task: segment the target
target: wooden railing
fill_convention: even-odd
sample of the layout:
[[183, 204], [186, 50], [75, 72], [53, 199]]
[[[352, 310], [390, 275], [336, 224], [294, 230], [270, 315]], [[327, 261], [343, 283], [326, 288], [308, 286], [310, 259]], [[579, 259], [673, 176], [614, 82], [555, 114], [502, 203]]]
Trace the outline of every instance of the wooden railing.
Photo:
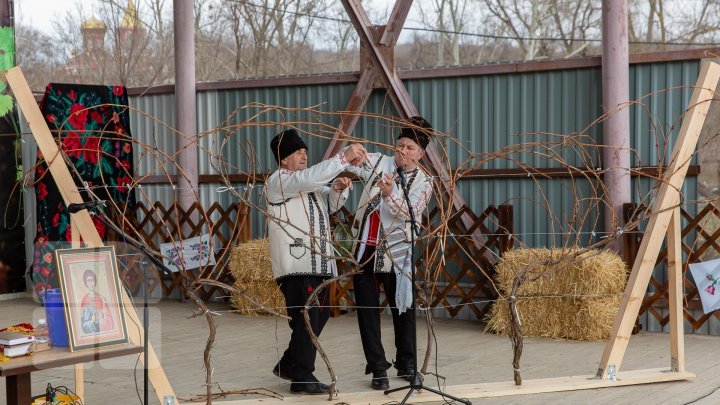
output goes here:
[[[681, 216], [688, 223], [682, 227], [683, 272], [684, 288], [684, 317], [695, 331], [699, 329], [712, 317], [720, 319], [720, 312], [716, 311], [696, 317], [691, 310], [701, 310], [702, 308], [694, 281], [687, 271], [689, 264], [720, 256], [720, 228], [718, 224], [720, 220], [720, 209], [711, 203], [702, 208], [695, 216], [681, 208]], [[656, 319], [662, 327], [669, 323], [668, 304], [668, 284], [664, 275], [667, 268], [668, 248], [664, 243], [656, 262], [656, 270], [650, 280], [651, 291], [646, 294], [639, 312], [640, 316], [647, 313]], [[637, 256], [645, 224], [642, 223], [637, 227], [624, 234], [624, 259], [631, 269]], [[643, 211], [634, 204], [624, 204], [624, 214], [626, 223], [632, 222], [638, 213]]]
[[[196, 202], [186, 210], [178, 206], [165, 207], [160, 201], [150, 205], [137, 202], [133, 211], [125, 214], [132, 221], [132, 228], [138, 232], [136, 238], [147, 243], [152, 250], [159, 251], [160, 244], [208, 234], [214, 236], [213, 243], [217, 265], [198, 270], [180, 271], [167, 276], [158, 271], [151, 271], [152, 280], [146, 287], [149, 296], [158, 288], [162, 289], [162, 296], [167, 297], [178, 291], [180, 298], [184, 297], [185, 292], [196, 279], [209, 278], [232, 285], [233, 279], [227, 267], [227, 261], [231, 249], [239, 242], [250, 240], [250, 224], [248, 207], [240, 202], [224, 207], [216, 202], [206, 209]], [[144, 262], [138, 254], [128, 258], [120, 270], [123, 281], [131, 291], [137, 291], [143, 281], [143, 268]], [[202, 299], [208, 300], [217, 293], [224, 297], [229, 296], [228, 291], [219, 291], [218, 287], [206, 286], [197, 292]], [[112, 239], [118, 240], [116, 234]]]
[[[454, 213], [447, 221], [449, 235], [445, 238], [443, 254], [437, 258], [437, 262], [444, 259], [444, 263], [424, 263], [424, 258], [429, 255], [420, 255], [416, 262], [418, 281], [425, 278], [425, 269], [433, 269], [438, 271], [430, 275], [431, 283], [427, 287], [431, 294], [430, 307], [444, 307], [451, 317], [456, 317], [465, 306], [479, 319], [483, 319], [497, 295], [493, 287], [494, 263], [486, 259], [486, 252], [490, 251], [495, 258], [513, 247], [513, 240], [510, 236], [513, 231], [513, 207], [509, 205], [494, 206], [490, 205], [478, 216], [466, 207]], [[354, 307], [354, 301], [351, 293], [352, 279], [335, 284], [331, 289], [332, 316], [337, 316], [343, 312], [342, 306]], [[428, 243], [419, 243], [418, 251], [432, 252], [441, 241], [437, 238], [430, 238]], [[488, 237], [484, 244], [474, 244], [469, 235], [478, 228]], [[439, 219], [439, 212], [435, 208], [424, 221], [426, 226], [436, 224]], [[473, 222], [470, 231], [466, 231], [460, 217], [464, 213], [470, 214]], [[347, 263], [339, 263], [339, 271], [350, 271]], [[387, 305], [387, 299], [382, 305]]]

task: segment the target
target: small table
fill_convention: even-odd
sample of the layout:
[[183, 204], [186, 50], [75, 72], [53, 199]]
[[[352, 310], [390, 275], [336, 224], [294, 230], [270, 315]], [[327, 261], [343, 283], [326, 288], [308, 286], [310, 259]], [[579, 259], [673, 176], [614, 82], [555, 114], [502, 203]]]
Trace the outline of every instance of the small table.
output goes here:
[[6, 377], [6, 404], [11, 405], [27, 405], [31, 403], [31, 372], [93, 361], [140, 353], [144, 352], [142, 346], [125, 344], [117, 346], [74, 352], [70, 352], [68, 348], [54, 348], [28, 356], [13, 358], [6, 362], [0, 362], [0, 376]]

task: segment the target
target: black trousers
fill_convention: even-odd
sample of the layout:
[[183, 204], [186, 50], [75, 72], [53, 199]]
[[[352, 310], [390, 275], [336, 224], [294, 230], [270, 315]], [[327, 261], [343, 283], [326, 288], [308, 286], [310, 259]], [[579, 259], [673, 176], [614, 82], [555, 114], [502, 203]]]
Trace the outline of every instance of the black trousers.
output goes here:
[[380, 314], [380, 286], [382, 285], [391, 308], [394, 331], [396, 353], [394, 367], [403, 371], [412, 366], [414, 357], [413, 318], [413, 310], [407, 309], [402, 315], [397, 312], [395, 298], [396, 276], [393, 270], [388, 273], [375, 273], [373, 260], [368, 260], [375, 252], [374, 247], [367, 246], [360, 262], [368, 261], [362, 268], [363, 272], [353, 276], [353, 284], [357, 309], [357, 316], [363, 349], [366, 360], [365, 374], [378, 370], [387, 370], [391, 365], [386, 359], [381, 339]]
[[[301, 311], [311, 293], [326, 279], [316, 276], [298, 276], [286, 276], [277, 282], [285, 298], [288, 315], [292, 318], [288, 322], [292, 331], [289, 344], [280, 361], [282, 369], [289, 370], [293, 380], [298, 382], [315, 380], [313, 374], [315, 369], [316, 349], [306, 329], [304, 317]], [[329, 303], [329, 289], [324, 289], [319, 295], [320, 308], [312, 307], [309, 311], [310, 324], [315, 335], [319, 336], [329, 318], [330, 309], [326, 307]]]

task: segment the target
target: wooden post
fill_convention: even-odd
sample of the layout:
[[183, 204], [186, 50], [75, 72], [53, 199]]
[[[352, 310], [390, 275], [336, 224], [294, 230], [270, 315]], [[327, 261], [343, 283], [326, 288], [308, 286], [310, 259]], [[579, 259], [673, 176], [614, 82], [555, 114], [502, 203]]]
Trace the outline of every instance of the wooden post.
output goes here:
[[[19, 66], [6, 71], [7, 81], [13, 91], [17, 104], [22, 111], [34, 136], [39, 149], [47, 162], [48, 167], [66, 206], [72, 203], [83, 203], [82, 198], [76, 186], [64, 161], [62, 153], [55, 142]], [[177, 399], [151, 344], [147, 349], [149, 353], [149, 377], [158, 398], [161, 404], [165, 397], [171, 397], [176, 404]], [[102, 241], [87, 210], [70, 215], [83, 241], [91, 246], [104, 246]], [[123, 298], [125, 313], [130, 322], [140, 326], [141, 322], [125, 289], [121, 289]], [[128, 328], [128, 336], [131, 343], [138, 346], [143, 346], [143, 332], [141, 328]]]
[[501, 256], [506, 252], [512, 249], [514, 245], [514, 240], [512, 235], [514, 226], [513, 221], [513, 206], [509, 204], [504, 204], [499, 206], [498, 207], [498, 219], [499, 225], [497, 233], [505, 234], [507, 235], [500, 235], [498, 243], [499, 251], [499, 255]]
[[607, 343], [596, 374], [600, 378], [614, 379], [619, 370], [629, 341], [630, 335], [642, 302], [660, 250], [663, 238], [666, 234], [679, 199], [682, 186], [712, 99], [720, 77], [720, 65], [707, 61], [702, 63], [701, 70], [691, 98], [688, 110], [681, 126], [670, 164], [663, 177], [648, 225], [643, 237], [638, 255], [634, 263], [614, 324], [610, 337]]
[[668, 232], [667, 244], [668, 252], [668, 272], [669, 294], [670, 337], [671, 359], [671, 371], [685, 371], [684, 360], [684, 309], [683, 304], [684, 288], [682, 266], [683, 266], [682, 249], [682, 233], [680, 209], [679, 207], [673, 210], [672, 219]]

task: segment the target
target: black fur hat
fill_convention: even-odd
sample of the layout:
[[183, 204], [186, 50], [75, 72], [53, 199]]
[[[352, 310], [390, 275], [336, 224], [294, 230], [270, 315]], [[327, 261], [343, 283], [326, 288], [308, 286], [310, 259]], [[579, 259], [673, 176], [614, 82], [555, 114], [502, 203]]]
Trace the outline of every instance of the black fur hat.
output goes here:
[[298, 133], [295, 129], [289, 129], [281, 132], [272, 139], [270, 146], [272, 152], [278, 164], [284, 159], [296, 151], [302, 149], [307, 149], [307, 145], [300, 137]]
[[424, 149], [426, 148], [430, 141], [430, 137], [433, 133], [433, 129], [430, 123], [422, 117], [418, 116], [413, 116], [408, 121], [409, 126], [402, 126], [398, 139], [405, 137], [412, 139], [414, 141]]

